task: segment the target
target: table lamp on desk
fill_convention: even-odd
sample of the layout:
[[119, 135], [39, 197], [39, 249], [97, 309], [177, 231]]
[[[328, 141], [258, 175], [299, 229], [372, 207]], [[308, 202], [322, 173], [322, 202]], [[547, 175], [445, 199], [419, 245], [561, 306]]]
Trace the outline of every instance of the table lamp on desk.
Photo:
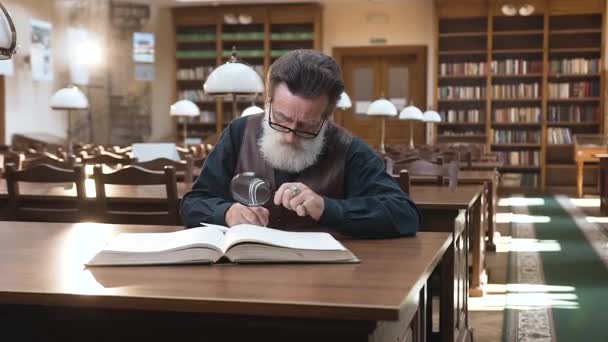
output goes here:
[[415, 148], [413, 138], [413, 125], [412, 121], [424, 121], [423, 113], [420, 109], [413, 105], [409, 105], [402, 110], [399, 114], [399, 119], [410, 121], [408, 122], [409, 128], [409, 149], [412, 150]]
[[427, 111], [423, 113], [423, 121], [426, 123], [430, 124], [433, 129], [431, 137], [432, 137], [431, 142], [434, 137], [435, 136], [435, 132], [434, 128], [436, 123], [438, 123], [442, 121], [441, 116], [439, 113], [433, 110], [427, 110]]
[[386, 118], [391, 117], [397, 116], [397, 109], [395, 105], [387, 99], [382, 98], [372, 102], [369, 106], [366, 113], [369, 116], [379, 116], [381, 119], [381, 125], [380, 148], [380, 153], [384, 155], [386, 152], [385, 146], [386, 124]]
[[187, 147], [187, 137], [188, 133], [187, 129], [188, 117], [195, 117], [200, 115], [200, 110], [198, 106], [193, 102], [189, 100], [181, 100], [176, 102], [170, 106], [170, 115], [173, 116], [184, 117], [183, 131], [184, 139], [184, 147]]
[[68, 114], [67, 121], [67, 127], [66, 131], [67, 135], [66, 142], [67, 148], [66, 146], [67, 157], [69, 157], [73, 154], [71, 123], [71, 113], [75, 110], [83, 110], [88, 108], [89, 104], [87, 97], [75, 86], [72, 86], [63, 88], [54, 93], [50, 101], [50, 105], [53, 110], [67, 110]]

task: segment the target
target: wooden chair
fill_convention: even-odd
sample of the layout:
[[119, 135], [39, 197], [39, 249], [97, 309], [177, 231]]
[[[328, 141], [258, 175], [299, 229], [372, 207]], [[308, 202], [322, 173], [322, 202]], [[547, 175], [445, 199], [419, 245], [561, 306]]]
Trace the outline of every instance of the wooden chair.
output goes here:
[[[82, 166], [76, 166], [71, 169], [63, 169], [44, 164], [38, 165], [18, 171], [14, 165], [8, 164], [6, 171], [6, 178], [8, 194], [8, 216], [12, 220], [17, 220], [47, 222], [78, 222], [85, 218], [85, 203], [86, 198], [85, 185], [85, 175]], [[48, 183], [71, 183], [76, 185], [76, 196], [72, 198], [63, 196], [53, 196], [59, 198], [56, 200], [44, 200], [28, 199], [21, 195], [19, 191], [19, 182]]]
[[399, 174], [393, 174], [393, 177], [401, 187], [402, 191], [409, 195], [411, 183], [410, 184], [409, 171], [404, 169], [399, 172]]
[[14, 165], [16, 169], [21, 169], [22, 167], [23, 162], [25, 159], [25, 154], [18, 152], [10, 150], [8, 151], [2, 152], [4, 162], [3, 164], [4, 170], [8, 164], [10, 164]]
[[437, 177], [437, 185], [443, 185], [446, 178], [451, 189], [457, 187], [458, 173], [458, 163], [455, 161], [445, 164], [439, 164], [424, 160], [417, 160], [412, 162], [399, 164], [398, 167], [399, 170], [407, 170], [410, 177]]
[[177, 176], [178, 180], [183, 180], [186, 184], [191, 185], [194, 179], [194, 161], [191, 155], [187, 155], [184, 159], [177, 161], [166, 158], [159, 158], [144, 162], [139, 162], [132, 164], [138, 166], [142, 167], [148, 170], [157, 171], [163, 171], [166, 166], [172, 166], [176, 171], [181, 173]]
[[[175, 170], [172, 166], [165, 166], [163, 171], [155, 171], [147, 170], [139, 166], [128, 166], [114, 172], [105, 174], [102, 171], [101, 165], [96, 165], [94, 169], [94, 175], [96, 190], [96, 198], [99, 218], [104, 222], [113, 223], [140, 224], [150, 224], [181, 225], [178, 210], [178, 200]], [[166, 203], [153, 207], [143, 207], [134, 205], [127, 208], [115, 208], [112, 206], [111, 199], [106, 196], [106, 185], [130, 185], [134, 186], [153, 185], [165, 185], [167, 196]]]

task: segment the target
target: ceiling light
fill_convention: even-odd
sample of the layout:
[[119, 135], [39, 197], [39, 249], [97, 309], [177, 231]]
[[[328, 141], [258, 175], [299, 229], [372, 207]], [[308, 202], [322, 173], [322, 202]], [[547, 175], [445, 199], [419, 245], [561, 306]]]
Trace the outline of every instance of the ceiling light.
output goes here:
[[517, 14], [517, 8], [512, 4], [506, 4], [501, 7], [501, 11], [504, 15], [509, 16], [513, 16]]
[[522, 16], [528, 16], [534, 13], [535, 8], [534, 6], [529, 4], [525, 4], [519, 8], [519, 14]]

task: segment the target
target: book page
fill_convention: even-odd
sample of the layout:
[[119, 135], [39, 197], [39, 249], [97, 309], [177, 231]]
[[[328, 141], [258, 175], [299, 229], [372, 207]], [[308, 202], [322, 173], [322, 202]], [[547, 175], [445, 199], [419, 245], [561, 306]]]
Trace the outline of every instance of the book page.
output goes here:
[[226, 243], [224, 235], [222, 231], [211, 227], [198, 227], [174, 232], [160, 233], [121, 233], [108, 243], [102, 251], [116, 252], [148, 253], [183, 249], [195, 246], [201, 246], [215, 249], [223, 253], [226, 248]]
[[244, 224], [240, 224], [232, 227], [226, 234], [226, 241], [228, 248], [236, 244], [244, 242], [250, 242], [259, 243], [289, 248], [315, 250], [347, 250], [344, 246], [328, 233], [310, 232], [293, 232], [283, 231], [254, 225]]

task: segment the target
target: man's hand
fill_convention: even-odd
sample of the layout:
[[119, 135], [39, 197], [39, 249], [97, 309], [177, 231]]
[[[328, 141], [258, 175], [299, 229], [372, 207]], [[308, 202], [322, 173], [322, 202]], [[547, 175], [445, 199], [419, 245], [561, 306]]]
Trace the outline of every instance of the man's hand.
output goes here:
[[239, 224], [252, 224], [260, 226], [266, 226], [269, 221], [269, 212], [266, 208], [262, 207], [248, 207], [243, 205], [239, 203], [235, 203], [226, 211], [225, 218], [226, 224], [230, 227]]
[[302, 183], [283, 183], [275, 193], [274, 200], [275, 205], [281, 205], [288, 209], [296, 212], [298, 216], [309, 216], [318, 222], [324, 210], [324, 199]]

